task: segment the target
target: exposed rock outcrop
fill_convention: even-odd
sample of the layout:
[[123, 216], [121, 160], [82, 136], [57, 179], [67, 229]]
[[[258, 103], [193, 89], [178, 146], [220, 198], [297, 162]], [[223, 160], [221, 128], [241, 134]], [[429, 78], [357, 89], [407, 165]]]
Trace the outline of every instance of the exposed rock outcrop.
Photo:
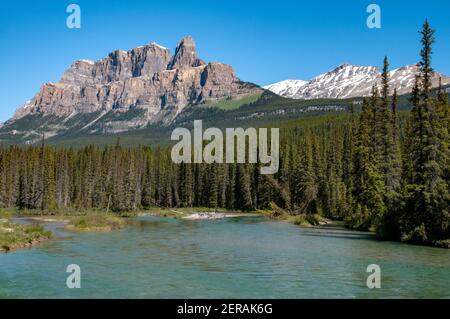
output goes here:
[[197, 55], [195, 43], [191, 37], [187, 36], [181, 40], [176, 49], [175, 54], [170, 61], [169, 66], [168, 64], [168, 69], [175, 69], [184, 66], [190, 67], [194, 67], [199, 66], [205, 64], [202, 60], [199, 59]]
[[65, 116], [75, 113], [88, 113], [97, 111], [126, 110], [137, 108], [146, 109], [147, 121], [167, 121], [174, 118], [183, 108], [189, 105], [210, 100], [215, 100], [260, 92], [263, 90], [257, 86], [242, 82], [237, 78], [231, 66], [220, 63], [210, 63], [206, 64], [198, 57], [193, 39], [189, 36], [181, 40], [176, 49], [175, 55], [171, 56], [169, 50], [154, 43], [127, 51], [116, 50], [103, 59], [95, 62], [84, 60], [77, 60], [62, 76], [60, 82], [44, 84], [34, 98], [17, 110], [14, 119], [20, 118], [31, 113], [51, 114], [59, 116]]

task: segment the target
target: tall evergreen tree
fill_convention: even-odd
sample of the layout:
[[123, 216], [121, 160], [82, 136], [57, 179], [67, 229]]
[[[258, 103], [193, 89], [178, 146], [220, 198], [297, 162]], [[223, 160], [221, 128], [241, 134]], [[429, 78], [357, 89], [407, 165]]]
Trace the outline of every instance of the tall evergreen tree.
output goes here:
[[431, 80], [433, 70], [431, 64], [432, 46], [435, 40], [433, 31], [426, 20], [420, 33], [422, 37], [421, 41], [422, 47], [420, 54], [421, 58], [420, 65], [420, 82], [413, 92], [413, 105], [409, 121], [408, 143], [409, 158], [409, 171], [406, 189], [406, 202], [402, 227], [404, 239], [416, 242], [428, 242], [448, 236], [449, 228], [448, 224], [449, 190], [448, 184], [445, 180], [445, 175], [446, 155], [441, 153], [446, 149], [443, 145], [445, 136], [440, 133], [440, 121], [435, 109], [435, 105], [431, 92], [432, 85]]
[[400, 185], [401, 171], [400, 152], [399, 145], [396, 139], [397, 132], [395, 131], [394, 124], [396, 121], [396, 115], [391, 111], [391, 107], [393, 107], [396, 113], [396, 91], [393, 99], [392, 106], [390, 106], [389, 68], [389, 64], [386, 56], [383, 63], [382, 82], [382, 97], [379, 110], [379, 116], [377, 120], [380, 129], [377, 143], [382, 144], [382, 150], [381, 163], [379, 163], [380, 170], [384, 176], [384, 180], [385, 196], [389, 197], [391, 192], [393, 192], [398, 189]]
[[377, 101], [377, 93], [375, 88], [370, 99], [364, 99], [358, 132], [355, 153], [355, 163], [353, 196], [356, 200], [356, 204], [354, 208], [354, 212], [350, 218], [350, 222], [352, 226], [358, 229], [369, 229], [379, 217], [383, 214], [385, 209], [383, 199], [383, 176], [378, 170], [374, 156], [374, 144], [372, 135], [374, 112], [373, 103]]

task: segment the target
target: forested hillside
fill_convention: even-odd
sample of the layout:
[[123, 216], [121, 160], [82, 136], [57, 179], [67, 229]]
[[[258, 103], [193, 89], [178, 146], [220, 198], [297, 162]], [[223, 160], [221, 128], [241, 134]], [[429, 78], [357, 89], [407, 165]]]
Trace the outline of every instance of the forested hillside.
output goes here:
[[426, 22], [422, 29], [421, 74], [417, 78], [410, 100], [412, 107], [410, 112], [399, 113], [396, 91], [388, 85], [389, 63], [385, 57], [381, 88], [373, 87], [371, 97], [364, 99], [361, 111], [354, 109], [347, 114], [327, 115], [288, 122], [280, 126], [281, 138], [280, 169], [275, 175], [260, 175], [259, 164], [173, 164], [169, 148], [152, 148], [145, 146], [128, 148], [118, 145], [102, 148], [91, 146], [77, 149], [46, 146], [22, 148], [17, 146], [0, 147], [0, 206], [50, 210], [65, 208], [87, 209], [98, 208], [119, 211], [137, 210], [158, 205], [170, 207], [188, 207], [201, 206], [245, 210], [265, 209], [276, 205], [292, 214], [317, 214], [334, 219], [345, 220], [350, 228], [375, 231], [382, 238], [445, 246], [450, 238], [449, 153], [448, 145], [449, 113], [448, 94], [440, 88], [436, 93], [431, 91], [431, 47], [434, 41], [433, 31]]

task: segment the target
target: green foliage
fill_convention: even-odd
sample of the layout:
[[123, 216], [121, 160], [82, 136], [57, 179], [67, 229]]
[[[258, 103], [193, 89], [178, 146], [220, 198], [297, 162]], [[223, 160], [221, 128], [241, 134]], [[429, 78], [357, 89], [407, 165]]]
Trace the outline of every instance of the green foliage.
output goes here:
[[[257, 101], [236, 108], [229, 106], [226, 111], [215, 108], [191, 106], [180, 115], [179, 123], [192, 123], [192, 119], [205, 118], [205, 125], [221, 123], [219, 127], [235, 126], [244, 123], [248, 126], [280, 127], [280, 169], [275, 175], [260, 175], [260, 164], [174, 164], [171, 160], [169, 147], [126, 147], [123, 140], [131, 141], [135, 136], [125, 134], [115, 145], [102, 148], [92, 145], [77, 149], [69, 148], [0, 146], [0, 207], [18, 207], [22, 209], [57, 210], [106, 210], [110, 212], [135, 212], [141, 208], [158, 207], [206, 207], [210, 209], [269, 210], [272, 217], [290, 219], [295, 223], [317, 225], [322, 217], [346, 221], [349, 227], [360, 230], [374, 230], [380, 238], [445, 246], [450, 235], [450, 172], [449, 137], [450, 117], [448, 95], [441, 86], [435, 93], [431, 89], [431, 56], [434, 34], [426, 21], [422, 30], [421, 71], [407, 102], [404, 97], [397, 97], [396, 90], [389, 86], [388, 58], [384, 59], [381, 88], [374, 87], [370, 97], [363, 99], [361, 112], [356, 111], [355, 101], [343, 100], [325, 100], [305, 101], [285, 99], [266, 92], [259, 96]], [[312, 108], [331, 106], [350, 109], [350, 113], [338, 113], [298, 118], [298, 114]], [[158, 132], [151, 136], [157, 140], [164, 132], [154, 127], [141, 131], [143, 135]], [[80, 219], [76, 227], [87, 228], [91, 220]], [[399, 112], [408, 103], [413, 106], [409, 113]]]
[[408, 232], [404, 233], [402, 233], [401, 238], [402, 241], [409, 242], [415, 244], [420, 244], [427, 243], [428, 239], [425, 225], [426, 224], [422, 223], [421, 224]]
[[232, 110], [237, 109], [245, 105], [250, 105], [258, 101], [258, 100], [261, 96], [261, 92], [256, 94], [251, 94], [236, 98], [230, 98], [224, 99], [214, 102], [209, 102], [202, 104], [199, 105], [202, 107], [216, 107], [222, 110]]
[[405, 146], [405, 174], [403, 191], [404, 197], [404, 202], [400, 227], [402, 240], [418, 243], [428, 243], [446, 239], [450, 237], [450, 214], [449, 207], [450, 202], [448, 166], [449, 162], [448, 135], [449, 122], [448, 111], [448, 98], [443, 95], [440, 87], [437, 96], [431, 95], [431, 78], [433, 70], [431, 64], [432, 46], [434, 42], [434, 32], [426, 21], [421, 32], [422, 37], [421, 62], [420, 60], [421, 74], [417, 79], [411, 98], [412, 108], [407, 128]]
[[301, 214], [302, 215], [296, 215], [290, 218], [290, 221], [294, 224], [300, 226], [306, 226], [310, 224], [308, 222], [305, 215]]
[[323, 218], [318, 214], [306, 214], [306, 216], [305, 217], [307, 222], [311, 225], [315, 226], [320, 225], [323, 220]]
[[82, 216], [77, 216], [69, 217], [69, 223], [67, 227], [70, 229], [84, 231], [89, 231], [96, 230], [94, 231], [102, 230], [106, 231], [118, 229], [124, 227], [125, 223], [124, 219], [112, 214], [98, 213], [91, 214], [93, 213]]
[[0, 220], [0, 250], [4, 250], [7, 251], [27, 246], [29, 246], [34, 243], [51, 237], [51, 232], [46, 230], [40, 225], [23, 225], [11, 223], [4, 215]]

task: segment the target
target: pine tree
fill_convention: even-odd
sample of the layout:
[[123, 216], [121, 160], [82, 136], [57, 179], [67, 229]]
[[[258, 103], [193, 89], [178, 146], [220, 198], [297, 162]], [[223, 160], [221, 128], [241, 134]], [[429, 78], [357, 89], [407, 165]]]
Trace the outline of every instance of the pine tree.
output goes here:
[[235, 189], [236, 193], [235, 198], [236, 204], [236, 208], [243, 210], [249, 210], [252, 208], [251, 185], [250, 178], [247, 166], [244, 164], [237, 164], [236, 175], [236, 187]]
[[209, 168], [208, 183], [209, 187], [208, 188], [208, 197], [207, 195], [208, 201], [208, 205], [206, 206], [211, 207], [217, 209], [218, 205], [218, 194], [219, 186], [218, 171], [218, 167], [216, 163], [212, 163], [214, 164], [210, 164]]
[[438, 126], [439, 134], [439, 138], [441, 142], [441, 157], [440, 161], [443, 163], [444, 173], [444, 177], [447, 182], [450, 183], [450, 160], [449, 141], [450, 119], [449, 103], [448, 98], [448, 94], [442, 87], [442, 80], [440, 77], [436, 101], [435, 102], [435, 108], [438, 118], [439, 123]]
[[297, 196], [296, 203], [298, 207], [298, 211], [301, 213], [317, 213], [317, 208], [316, 203], [318, 190], [313, 169], [313, 151], [312, 140], [309, 130], [304, 138], [303, 147], [301, 148], [300, 161], [298, 169], [298, 176], [297, 185], [295, 185], [297, 192]]
[[445, 174], [446, 156], [443, 152], [445, 148], [443, 145], [445, 136], [440, 130], [440, 122], [431, 93], [431, 78], [433, 70], [431, 64], [432, 46], [434, 42], [434, 32], [426, 20], [420, 33], [422, 48], [420, 54], [421, 58], [420, 65], [420, 81], [414, 89], [412, 100], [413, 106], [409, 120], [408, 145], [409, 159], [408, 167], [409, 171], [407, 183], [405, 190], [406, 196], [406, 204], [404, 208], [404, 216], [402, 222], [403, 239], [415, 242], [428, 242], [448, 236], [449, 228], [448, 224], [449, 190], [448, 184], [445, 180]]
[[379, 142], [382, 146], [382, 161], [379, 166], [384, 176], [384, 180], [386, 196], [388, 197], [392, 196], [391, 193], [398, 189], [400, 185], [401, 170], [400, 151], [396, 136], [397, 132], [395, 131], [394, 124], [397, 120], [396, 117], [391, 110], [392, 107], [396, 113], [396, 105], [397, 101], [396, 92], [394, 94], [393, 103], [390, 107], [389, 93], [390, 89], [389, 84], [389, 65], [387, 57], [385, 57], [383, 65], [382, 80], [382, 98], [380, 108], [380, 112], [378, 120], [381, 127], [378, 144]]
[[372, 134], [374, 113], [373, 103], [377, 101], [377, 93], [375, 88], [370, 99], [364, 98], [363, 103], [362, 112], [360, 118], [356, 144], [354, 166], [353, 196], [356, 200], [356, 205], [354, 208], [354, 212], [348, 220], [354, 228], [361, 229], [369, 229], [383, 214], [385, 209], [383, 199], [383, 176], [378, 170], [374, 156], [374, 146]]

